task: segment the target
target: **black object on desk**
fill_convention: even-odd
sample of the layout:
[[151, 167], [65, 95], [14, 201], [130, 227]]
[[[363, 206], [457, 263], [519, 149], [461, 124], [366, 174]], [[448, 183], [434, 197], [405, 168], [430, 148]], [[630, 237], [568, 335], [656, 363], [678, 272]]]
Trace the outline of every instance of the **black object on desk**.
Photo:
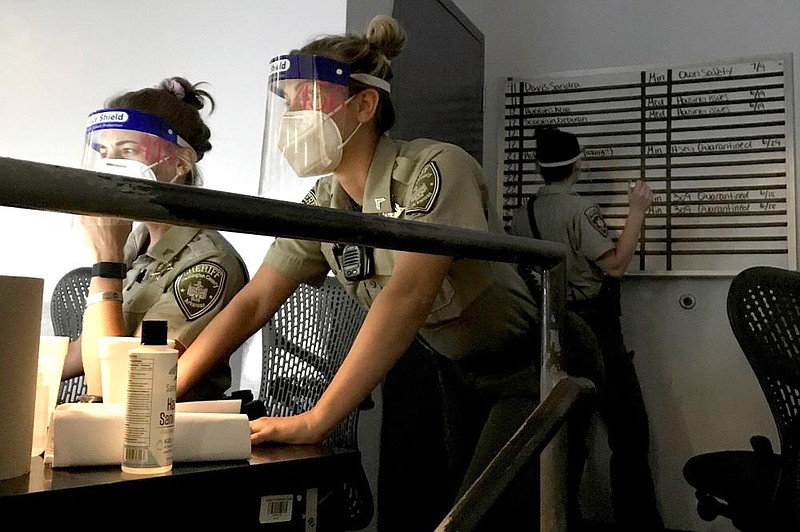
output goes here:
[[200, 526], [203, 531], [218, 525], [227, 529], [245, 530], [333, 532], [342, 530], [346, 508], [345, 498], [340, 489], [343, 480], [361, 469], [360, 452], [307, 445], [255, 447], [248, 461], [176, 463], [172, 472], [158, 476], [138, 476], [123, 474], [120, 467], [74, 467], [53, 469], [44, 464], [42, 457], [33, 457], [31, 474], [14, 479], [0, 481], [0, 514], [4, 522], [21, 522], [63, 528], [66, 523], [79, 523], [82, 530], [96, 524], [108, 528], [143, 525], [151, 529], [162, 529], [166, 526]]

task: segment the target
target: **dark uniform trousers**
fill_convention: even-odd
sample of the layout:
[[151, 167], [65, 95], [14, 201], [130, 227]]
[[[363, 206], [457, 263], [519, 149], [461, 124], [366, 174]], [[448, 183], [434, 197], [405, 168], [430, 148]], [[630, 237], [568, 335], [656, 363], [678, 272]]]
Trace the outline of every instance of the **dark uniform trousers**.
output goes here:
[[[383, 384], [383, 410], [378, 488], [378, 531], [383, 532], [428, 532], [434, 530], [464, 491], [479, 475], [537, 404], [537, 397], [531, 392], [538, 387], [538, 372], [535, 365], [504, 375], [491, 375], [481, 378], [471, 369], [467, 371], [457, 363], [429, 350], [422, 342], [416, 341], [387, 375]], [[529, 472], [520, 474], [518, 482], [525, 489], [509, 490], [513, 497], [525, 502], [518, 507], [536, 513], [527, 517], [518, 514], [516, 501], [501, 499], [484, 522], [487, 530], [501, 530], [499, 522], [538, 522], [538, 477], [532, 467]], [[500, 391], [502, 380], [508, 386]], [[515, 508], [505, 509], [509, 503]]]
[[[383, 410], [378, 497], [378, 531], [383, 532], [428, 532], [434, 530], [454, 504], [477, 478], [538, 404], [539, 392], [539, 331], [537, 323], [519, 348], [505, 356], [479, 357], [471, 361], [452, 361], [433, 351], [417, 340], [388, 374], [383, 383]], [[478, 531], [537, 530], [539, 519], [539, 479], [538, 460], [534, 459], [519, 472], [508, 488], [481, 520]], [[565, 317], [564, 352], [573, 354], [567, 373], [596, 380], [600, 371], [599, 349], [586, 325], [569, 311]], [[585, 437], [590, 417], [585, 416], [577, 432]], [[580, 462], [577, 476], [584, 465]]]
[[592, 330], [602, 351], [604, 379], [598, 395], [598, 412], [606, 427], [611, 454], [610, 465], [610, 480], [615, 519], [621, 530], [646, 532], [652, 530], [663, 530], [664, 526], [657, 506], [651, 470], [648, 459], [649, 447], [649, 422], [633, 360], [633, 352], [628, 352], [624, 344], [619, 317], [620, 313], [619, 280], [607, 278], [598, 297], [588, 301], [569, 302], [566, 307], [578, 314]]

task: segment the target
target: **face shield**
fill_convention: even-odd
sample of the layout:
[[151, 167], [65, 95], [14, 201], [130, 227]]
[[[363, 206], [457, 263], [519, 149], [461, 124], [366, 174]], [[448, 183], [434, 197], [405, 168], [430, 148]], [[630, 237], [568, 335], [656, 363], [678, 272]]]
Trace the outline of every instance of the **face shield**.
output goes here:
[[345, 107], [348, 100], [350, 74], [348, 65], [325, 57], [302, 55], [282, 55], [272, 60], [268, 82], [268, 92], [259, 195], [282, 199], [300, 199], [311, 189], [312, 183], [299, 177], [316, 177], [331, 173], [341, 161], [341, 151], [344, 144], [338, 127], [332, 118]]
[[165, 121], [156, 116], [131, 109], [104, 109], [92, 113], [89, 117], [86, 130], [86, 139], [82, 163], [83, 168], [105, 173], [152, 180], [171, 181], [177, 177], [177, 164], [178, 146], [186, 144]]

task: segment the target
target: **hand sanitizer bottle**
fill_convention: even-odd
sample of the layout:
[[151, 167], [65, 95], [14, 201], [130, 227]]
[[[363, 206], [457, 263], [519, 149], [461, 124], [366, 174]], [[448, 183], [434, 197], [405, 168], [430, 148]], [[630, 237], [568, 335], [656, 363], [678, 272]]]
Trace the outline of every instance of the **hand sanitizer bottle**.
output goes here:
[[125, 414], [122, 471], [135, 474], [158, 474], [168, 472], [172, 469], [178, 351], [167, 346], [167, 322], [159, 320], [144, 320], [142, 324], [141, 345], [129, 351], [127, 400]]

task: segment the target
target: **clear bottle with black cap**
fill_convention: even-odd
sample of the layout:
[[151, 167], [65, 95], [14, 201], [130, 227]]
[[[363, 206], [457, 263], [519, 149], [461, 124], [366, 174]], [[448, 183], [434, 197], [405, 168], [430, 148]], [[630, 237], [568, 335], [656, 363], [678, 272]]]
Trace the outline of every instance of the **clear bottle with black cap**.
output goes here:
[[141, 345], [129, 351], [128, 382], [127, 398], [125, 415], [122, 472], [136, 474], [158, 474], [168, 472], [172, 469], [178, 351], [167, 345], [167, 322], [163, 320], [144, 320], [142, 324]]

